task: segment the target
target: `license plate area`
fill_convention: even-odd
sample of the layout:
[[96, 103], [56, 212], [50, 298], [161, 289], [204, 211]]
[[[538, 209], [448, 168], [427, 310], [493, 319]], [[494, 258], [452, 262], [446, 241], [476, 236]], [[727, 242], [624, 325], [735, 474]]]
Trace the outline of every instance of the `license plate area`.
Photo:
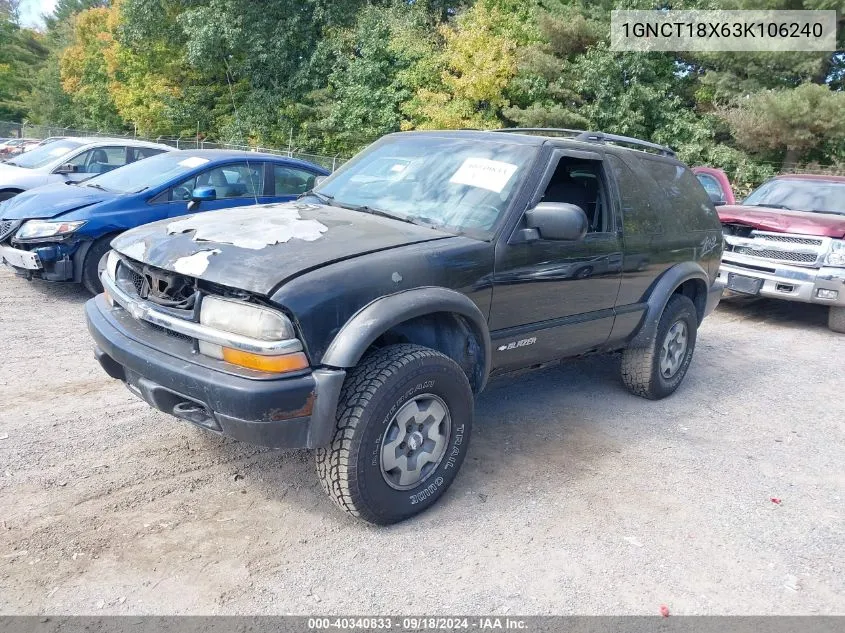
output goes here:
[[760, 278], [755, 278], [734, 273], [729, 273], [727, 284], [727, 288], [732, 291], [750, 295], [758, 295], [761, 289], [764, 280]]
[[4, 246], [0, 246], [0, 261], [17, 268], [21, 268], [29, 270], [40, 270], [42, 267], [38, 255], [32, 252], [26, 251]]

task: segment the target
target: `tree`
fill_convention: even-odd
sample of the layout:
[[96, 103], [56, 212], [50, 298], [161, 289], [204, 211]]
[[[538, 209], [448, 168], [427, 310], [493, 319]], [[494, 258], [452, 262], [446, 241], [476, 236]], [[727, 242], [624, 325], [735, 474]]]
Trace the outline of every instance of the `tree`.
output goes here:
[[833, 144], [845, 140], [845, 93], [832, 91], [826, 86], [806, 82], [796, 88], [764, 91], [750, 95], [746, 99], [737, 101], [737, 105], [722, 110], [721, 114], [728, 122], [739, 146], [751, 151], [779, 150], [784, 152], [783, 168], [792, 167], [800, 160], [827, 144]]
[[517, 72], [517, 25], [511, 15], [503, 13], [493, 0], [479, 0], [472, 7], [458, 16], [454, 23], [440, 28], [443, 50], [435, 60], [441, 71], [435, 85], [420, 87], [404, 108], [409, 120], [406, 125], [425, 129], [486, 128], [501, 127], [500, 113], [509, 103], [504, 90]]
[[103, 8], [91, 8], [72, 17], [73, 31], [71, 45], [62, 52], [59, 59], [59, 67], [63, 90], [70, 96], [71, 103], [77, 108], [81, 125], [100, 130], [120, 130], [125, 124], [118, 113], [110, 89], [110, 80], [107, 61], [115, 44], [114, 33], [115, 24], [112, 13], [113, 9]]
[[27, 104], [32, 88], [32, 71], [42, 64], [48, 53], [41, 35], [29, 29], [24, 29], [19, 26], [18, 2], [5, 0], [0, 5], [0, 120], [21, 120], [28, 112]]

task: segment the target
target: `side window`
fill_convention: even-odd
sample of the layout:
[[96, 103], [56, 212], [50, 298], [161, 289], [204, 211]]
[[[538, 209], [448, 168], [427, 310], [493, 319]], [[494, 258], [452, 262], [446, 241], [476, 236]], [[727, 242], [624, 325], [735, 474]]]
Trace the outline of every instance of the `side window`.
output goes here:
[[167, 195], [167, 199], [161, 200], [162, 202], [185, 201], [190, 201], [193, 191], [197, 185], [198, 176], [194, 175], [175, 186], [157, 197], [153, 202], [158, 202], [163, 195]]
[[[663, 232], [660, 209], [650, 198], [648, 194], [649, 186], [643, 182], [651, 178], [646, 174], [637, 174], [617, 156], [609, 155], [607, 161], [614, 176], [618, 187], [623, 217], [623, 227], [626, 234], [657, 234]], [[653, 183], [650, 188], [655, 189]]]
[[209, 186], [215, 188], [217, 198], [222, 199], [259, 196], [263, 195], [264, 183], [264, 162], [255, 162], [226, 165], [209, 170], [199, 175], [195, 187]]
[[305, 170], [289, 166], [274, 164], [272, 166], [272, 179], [274, 186], [274, 195], [278, 196], [289, 195], [298, 195], [312, 189], [317, 175]]
[[133, 162], [154, 156], [165, 151], [163, 150], [154, 148], [136, 147], [128, 147], [129, 157], [129, 163]]
[[596, 233], [612, 231], [612, 220], [604, 185], [601, 161], [581, 160], [562, 156], [554, 173], [545, 190], [541, 200], [547, 202], [563, 202], [577, 205], [585, 211], [589, 222], [589, 232]]
[[667, 221], [671, 223], [676, 231], [682, 233], [692, 230], [706, 230], [712, 227], [712, 222], [715, 212], [713, 205], [699, 181], [686, 166], [679, 163], [669, 162], [649, 158], [639, 160], [648, 169], [664, 195], [669, 208]]
[[96, 174], [102, 174], [122, 166], [126, 164], [126, 147], [103, 147], [85, 151], [67, 162], [77, 167], [77, 173]]

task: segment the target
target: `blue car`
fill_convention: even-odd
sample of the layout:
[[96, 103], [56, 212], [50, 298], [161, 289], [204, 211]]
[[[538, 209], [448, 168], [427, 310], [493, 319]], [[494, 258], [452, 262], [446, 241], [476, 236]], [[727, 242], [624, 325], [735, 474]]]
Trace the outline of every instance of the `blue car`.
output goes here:
[[327, 169], [303, 161], [261, 153], [219, 150], [169, 151], [79, 183], [69, 182], [38, 187], [0, 203], [0, 260], [25, 278], [82, 283], [93, 295], [103, 290], [98, 275], [99, 260], [108, 251], [111, 240], [121, 232], [150, 222], [191, 213], [255, 204], [289, 201], [312, 188], [317, 177], [328, 175]]

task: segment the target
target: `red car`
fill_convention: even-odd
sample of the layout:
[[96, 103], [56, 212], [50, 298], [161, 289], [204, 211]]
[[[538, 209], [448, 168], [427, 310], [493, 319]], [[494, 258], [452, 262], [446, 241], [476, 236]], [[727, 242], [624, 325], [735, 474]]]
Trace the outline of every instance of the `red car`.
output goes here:
[[845, 177], [816, 175], [780, 175], [766, 182], [754, 191], [740, 204], [719, 205], [717, 209], [722, 224], [725, 246], [718, 278], [731, 290], [740, 293], [829, 306], [829, 328], [845, 334]]
[[732, 188], [725, 172], [720, 169], [708, 167], [696, 167], [691, 169], [716, 206], [727, 204], [732, 205], [736, 202]]

